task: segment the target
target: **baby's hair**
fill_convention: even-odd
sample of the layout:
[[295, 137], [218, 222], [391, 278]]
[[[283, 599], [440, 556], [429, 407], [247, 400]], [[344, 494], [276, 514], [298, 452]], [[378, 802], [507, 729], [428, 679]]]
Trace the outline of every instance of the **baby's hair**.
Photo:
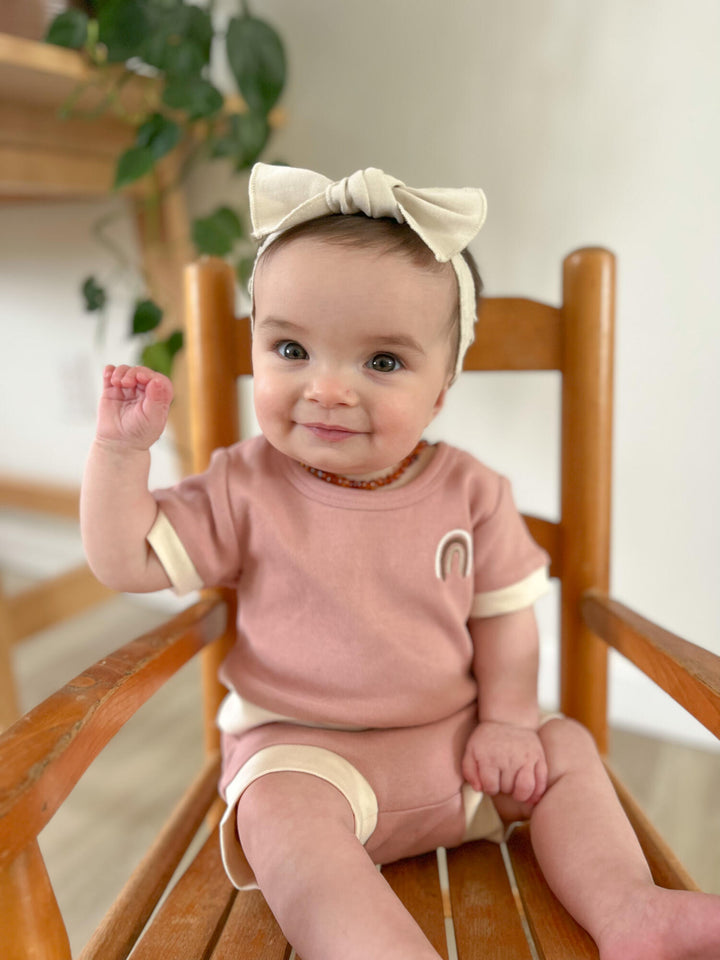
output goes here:
[[[262, 255], [261, 260], [265, 260], [296, 239], [311, 237], [330, 243], [355, 247], [376, 249], [381, 253], [400, 253], [420, 268], [439, 272], [445, 268], [445, 264], [438, 262], [430, 249], [419, 236], [406, 223], [399, 223], [392, 218], [371, 218], [361, 214], [350, 215], [334, 214], [301, 223], [281, 234]], [[468, 248], [461, 253], [468, 266], [474, 282], [476, 301], [480, 299], [483, 289], [483, 283], [476, 261]], [[459, 296], [448, 327], [454, 339], [450, 365], [453, 370], [459, 342]]]

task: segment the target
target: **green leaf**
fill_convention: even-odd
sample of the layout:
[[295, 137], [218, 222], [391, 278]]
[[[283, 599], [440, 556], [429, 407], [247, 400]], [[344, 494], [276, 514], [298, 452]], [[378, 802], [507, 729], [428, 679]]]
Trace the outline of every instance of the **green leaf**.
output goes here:
[[241, 93], [252, 111], [267, 114], [277, 101], [285, 83], [286, 63], [282, 42], [274, 29], [264, 21], [250, 16], [244, 16], [230, 20], [226, 40], [228, 61]]
[[210, 62], [212, 42], [214, 33], [212, 19], [208, 11], [193, 5], [188, 8], [188, 21], [185, 34], [199, 49], [206, 64]]
[[169, 74], [180, 77], [197, 76], [210, 61], [213, 32], [212, 20], [208, 11], [194, 5], [189, 6], [183, 3], [172, 3], [162, 10], [156, 2], [148, 8], [150, 27], [141, 52], [142, 59], [147, 63]]
[[148, 299], [137, 303], [135, 309], [132, 320], [132, 334], [135, 335], [149, 332], [158, 327], [162, 320], [163, 312], [152, 300]]
[[167, 73], [182, 78], [193, 76], [199, 76], [206, 62], [203, 57], [201, 51], [196, 44], [185, 40], [181, 40], [168, 45], [165, 52], [164, 63], [164, 68]]
[[260, 114], [248, 113], [246, 114], [235, 114], [230, 117], [229, 128], [226, 135], [217, 139], [211, 149], [211, 157], [216, 158], [233, 158], [237, 170], [244, 169], [251, 167], [263, 150], [270, 136], [270, 129], [266, 117]]
[[163, 103], [172, 108], [186, 111], [192, 120], [210, 116], [218, 112], [223, 107], [223, 98], [221, 93], [208, 81], [198, 78], [175, 79], [168, 80], [163, 95]]
[[182, 330], [177, 330], [172, 332], [166, 341], [168, 349], [173, 357], [181, 350], [184, 344], [184, 336]]
[[136, 146], [150, 148], [154, 161], [158, 160], [169, 152], [177, 145], [181, 138], [182, 132], [179, 125], [159, 113], [155, 113], [144, 123], [139, 128], [136, 137]]
[[87, 41], [89, 17], [82, 10], [71, 9], [56, 16], [49, 26], [45, 39], [47, 43], [74, 49], [82, 49]]
[[85, 299], [85, 310], [88, 312], [95, 312], [103, 309], [107, 301], [107, 295], [105, 289], [98, 284], [94, 276], [89, 276], [84, 282], [82, 286], [82, 292]]
[[118, 189], [139, 179], [152, 169], [154, 162], [153, 150], [149, 147], [132, 147], [124, 152], [120, 157], [117, 164], [114, 188]]
[[169, 377], [171, 376], [174, 357], [183, 345], [183, 336], [181, 331], [174, 331], [166, 340], [153, 343], [145, 347], [140, 355], [142, 364]]
[[195, 220], [192, 229], [192, 239], [199, 252], [215, 256], [227, 256], [232, 250], [235, 242], [244, 236], [244, 231], [242, 223], [236, 213], [227, 207], [221, 207], [208, 217]]
[[98, 40], [107, 47], [107, 57], [109, 62], [122, 62], [139, 55], [148, 32], [148, 22], [144, 7], [143, 0], [105, 0], [99, 5], [98, 20]]

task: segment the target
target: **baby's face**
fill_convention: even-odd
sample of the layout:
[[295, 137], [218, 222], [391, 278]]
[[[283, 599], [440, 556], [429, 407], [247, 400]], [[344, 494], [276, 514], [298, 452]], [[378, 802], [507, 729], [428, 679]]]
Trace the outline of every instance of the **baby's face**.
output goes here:
[[442, 405], [452, 370], [450, 321], [457, 299], [455, 274], [449, 263], [443, 271], [425, 271], [398, 254], [332, 244], [308, 237], [296, 239], [259, 262], [254, 281], [255, 322], [253, 342], [254, 398], [259, 425], [269, 442], [284, 454], [316, 468], [356, 479], [367, 479], [393, 469], [414, 447]]

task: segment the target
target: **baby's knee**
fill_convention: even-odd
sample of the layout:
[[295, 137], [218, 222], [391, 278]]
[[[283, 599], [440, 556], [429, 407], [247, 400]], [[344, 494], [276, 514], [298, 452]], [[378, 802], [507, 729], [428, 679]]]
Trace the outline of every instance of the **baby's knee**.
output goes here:
[[594, 763], [598, 758], [597, 749], [593, 738], [588, 729], [578, 722], [572, 719], [563, 717], [556, 717], [543, 724], [539, 731], [539, 735], [545, 751], [548, 764], [551, 770], [559, 766], [563, 768], [578, 766], [588, 762]]
[[249, 847], [266, 845], [312, 835], [314, 829], [332, 829], [333, 825], [353, 829], [354, 819], [349, 803], [337, 789], [327, 782], [309, 774], [293, 772], [276, 772], [263, 775], [251, 783], [242, 794], [237, 805], [237, 828], [240, 841], [250, 856]]

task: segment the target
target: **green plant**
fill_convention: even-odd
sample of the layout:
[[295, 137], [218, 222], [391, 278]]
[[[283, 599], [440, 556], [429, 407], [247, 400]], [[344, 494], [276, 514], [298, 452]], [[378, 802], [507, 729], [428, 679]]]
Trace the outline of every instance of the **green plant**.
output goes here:
[[[252, 14], [245, 0], [223, 30], [216, 26], [215, 0], [202, 7], [183, 0], [85, 0], [84, 9], [72, 8], [57, 16], [48, 27], [47, 42], [83, 51], [95, 67], [92, 79], [76, 89], [64, 108], [64, 114], [96, 118], [110, 113], [128, 123], [134, 130], [134, 143], [117, 158], [114, 187], [119, 190], [147, 176], [154, 185], [145, 201], [149, 208], [160, 200], [163, 190], [176, 189], [198, 162], [217, 159], [231, 164], [237, 172], [249, 168], [264, 150], [272, 134], [273, 112], [285, 84], [286, 66], [282, 41], [272, 26]], [[225, 206], [192, 223], [192, 240], [198, 252], [233, 258], [240, 282], [245, 282], [252, 259], [243, 213]], [[130, 332], [145, 339], [141, 361], [168, 374], [175, 354], [182, 344], [182, 333], [176, 330], [163, 340], [152, 339], [164, 313], [150, 296], [147, 289], [134, 306]], [[238, 92], [225, 97], [212, 82], [210, 73], [222, 43]], [[92, 276], [81, 285], [86, 309], [103, 317], [108, 299], [107, 289]], [[149, 79], [141, 107], [127, 108], [122, 95], [125, 84], [140, 73]], [[175, 150], [180, 158], [178, 182], [161, 187], [155, 166]], [[97, 228], [98, 237], [113, 249], [124, 270], [129, 264], [104, 233], [107, 222]], [[79, 108], [89, 86], [96, 87], [97, 103], [91, 111]]]

